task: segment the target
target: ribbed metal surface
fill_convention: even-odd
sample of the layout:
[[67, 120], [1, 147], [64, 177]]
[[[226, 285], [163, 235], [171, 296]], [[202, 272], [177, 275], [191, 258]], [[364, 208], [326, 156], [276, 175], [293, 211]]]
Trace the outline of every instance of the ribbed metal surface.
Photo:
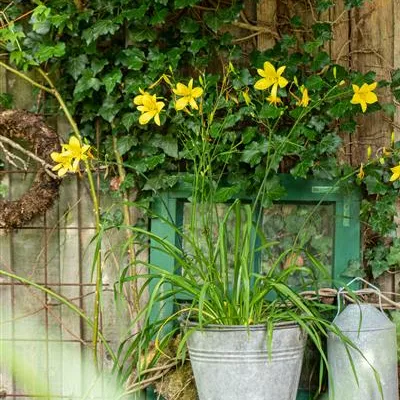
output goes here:
[[[331, 372], [331, 378], [330, 395], [333, 400], [378, 400], [382, 399], [377, 379], [372, 368], [373, 367], [379, 375], [380, 382], [382, 386], [383, 400], [398, 400], [398, 389], [396, 339], [396, 331], [395, 326], [386, 316], [371, 305], [350, 305], [333, 321], [348, 339], [358, 348], [360, 352], [345, 346], [338, 336], [329, 333], [328, 342], [328, 356]], [[352, 362], [358, 378], [355, 377], [351, 363]], [[351, 354], [351, 362], [348, 355]]]
[[298, 326], [284, 324], [274, 331], [270, 353], [267, 347], [267, 337], [265, 328], [260, 326], [250, 327], [215, 326], [199, 331], [195, 331], [188, 340], [189, 352], [200, 400], [219, 400], [223, 399], [236, 400], [250, 399], [255, 400], [294, 400], [296, 396], [305, 344], [305, 336]]

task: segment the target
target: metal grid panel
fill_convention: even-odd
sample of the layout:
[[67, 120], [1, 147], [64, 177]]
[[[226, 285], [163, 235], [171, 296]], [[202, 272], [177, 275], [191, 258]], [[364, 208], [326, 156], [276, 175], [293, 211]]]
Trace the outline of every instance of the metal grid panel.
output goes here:
[[[79, 317], [66, 307], [42, 292], [12, 280], [0, 278], [1, 323], [0, 328], [0, 338], [17, 358], [19, 364], [18, 369], [24, 370], [28, 382], [31, 375], [39, 378], [38, 392], [33, 393], [23, 383], [25, 378], [13, 378], [8, 371], [0, 371], [0, 388], [5, 399], [25, 399], [40, 398], [40, 394], [45, 395], [48, 390], [52, 392], [51, 398], [64, 398], [73, 399], [83, 395], [93, 382], [93, 375], [90, 369], [84, 367], [92, 356], [91, 342], [92, 332]], [[92, 205], [85, 181], [78, 177], [67, 177], [61, 186], [59, 199], [45, 215], [34, 219], [29, 225], [12, 232], [0, 231], [0, 268], [15, 273], [51, 289], [67, 298], [90, 315], [93, 311], [93, 302], [95, 286], [91, 279], [93, 248], [92, 239], [95, 232], [92, 216]], [[127, 317], [118, 318], [113, 299], [112, 285], [116, 278], [117, 269], [115, 265], [104, 265], [103, 304], [106, 311], [102, 317], [101, 328], [106, 337], [118, 339], [123, 320], [128, 321]], [[30, 184], [33, 174], [13, 170], [1, 172], [0, 181], [9, 187], [9, 198], [14, 199], [21, 195]], [[109, 361], [104, 357], [104, 365], [108, 367]]]

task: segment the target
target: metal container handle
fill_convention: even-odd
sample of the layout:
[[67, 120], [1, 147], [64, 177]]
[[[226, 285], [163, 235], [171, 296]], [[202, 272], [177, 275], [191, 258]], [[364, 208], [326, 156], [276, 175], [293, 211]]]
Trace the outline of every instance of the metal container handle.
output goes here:
[[[372, 284], [364, 279], [360, 277], [356, 277], [350, 281], [346, 286], [347, 287], [348, 287], [353, 283], [359, 281], [360, 281], [371, 287], [376, 293], [378, 295], [379, 301], [379, 305], [381, 312], [385, 312], [383, 310], [382, 303], [382, 299], [381, 290], [376, 286]], [[341, 287], [340, 287], [337, 293], [337, 298], [338, 310], [335, 318], [339, 315], [342, 310], [341, 309], [341, 304], [340, 297], [345, 291], [345, 287]]]

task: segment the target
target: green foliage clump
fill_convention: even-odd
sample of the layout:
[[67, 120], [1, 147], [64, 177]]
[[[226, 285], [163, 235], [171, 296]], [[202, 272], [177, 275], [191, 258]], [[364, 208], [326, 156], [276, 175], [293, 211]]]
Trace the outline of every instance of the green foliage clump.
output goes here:
[[[176, 134], [176, 124], [182, 122], [177, 115], [172, 121], [168, 118], [174, 111], [172, 106], [161, 115], [161, 127], [139, 125], [139, 115], [132, 101], [141, 89], [149, 88], [164, 74], [173, 71], [176, 76], [197, 77], [207, 71], [210, 91], [217, 90], [218, 72], [227, 60], [243, 65], [244, 55], [240, 47], [233, 42], [227, 26], [237, 20], [244, 3], [233, 0], [221, 2], [218, 7], [207, 1], [193, 0], [151, 0], [73, 1], [48, 0], [31, 2], [15, 1], [3, 10], [6, 26], [0, 30], [0, 42], [9, 55], [10, 63], [26, 71], [40, 67], [57, 80], [57, 86], [78, 123], [83, 136], [93, 143], [100, 144], [98, 157], [109, 164], [110, 176], [118, 175], [116, 153], [122, 158], [127, 173], [118, 189], [122, 191], [134, 188], [142, 194], [173, 187], [182, 172], [190, 172], [191, 164]], [[291, 124], [298, 116], [294, 108], [279, 133], [270, 139], [262, 126], [255, 125], [243, 97], [228, 97], [216, 114], [215, 129], [226, 138], [226, 147], [240, 136], [241, 146], [226, 165], [224, 178], [232, 189], [221, 197], [242, 191], [252, 192], [259, 185], [265, 166], [265, 156], [271, 147], [280, 147], [280, 155], [276, 159], [272, 171], [289, 173], [297, 177], [336, 179], [346, 176], [347, 185], [356, 182], [348, 167], [337, 161], [336, 154], [341, 145], [340, 132], [353, 133], [357, 129], [356, 116], [360, 110], [359, 105], [349, 105], [348, 99], [339, 95], [343, 87], [338, 87], [338, 98], [315, 107], [295, 128], [291, 143], [281, 144]], [[323, 45], [332, 38], [332, 24], [316, 21], [304, 37], [299, 38], [290, 29], [284, 32], [273, 48], [263, 52], [251, 51], [247, 68], [240, 69], [232, 83], [232, 90], [240, 94], [246, 87], [254, 84], [256, 71], [267, 60], [277, 66], [286, 65], [286, 78], [293, 82], [295, 78], [307, 89], [313, 101], [317, 103], [331, 86], [345, 80], [345, 87], [350, 90], [350, 84], [371, 84], [375, 79], [374, 73], [360, 74], [334, 65]], [[388, 173], [379, 167], [358, 182], [365, 186], [364, 219], [374, 232], [372, 244], [388, 248], [386, 239], [378, 239], [376, 235], [387, 236], [393, 231], [394, 199], [398, 190], [397, 184], [388, 184]], [[365, 253], [374, 277], [393, 265], [386, 260], [390, 250], [386, 250], [385, 263], [376, 268], [374, 262], [381, 258], [376, 250]], [[264, 103], [259, 115], [269, 123], [274, 123], [280, 108]], [[395, 96], [400, 98], [399, 73], [395, 72], [391, 83], [380, 82], [379, 87], [390, 86]], [[283, 194], [276, 180], [270, 179], [268, 189], [270, 202]], [[278, 92], [285, 103], [295, 102], [292, 95], [301, 96], [297, 87]], [[315, 6], [316, 13], [327, 12], [335, 3], [330, 0], [317, 0]], [[368, 106], [367, 113], [382, 109], [391, 115], [394, 106], [375, 104]], [[361, 7], [365, 0], [346, 0], [346, 8]], [[289, 21], [292, 29], [303, 26], [302, 18], [294, 17]], [[48, 104], [39, 102], [36, 111], [45, 111]], [[217, 117], [231, 115], [224, 125]], [[165, 87], [158, 94], [161, 98], [167, 94]], [[194, 126], [187, 125], [185, 129], [194, 130]], [[103, 188], [108, 189], [108, 182], [103, 182]]]

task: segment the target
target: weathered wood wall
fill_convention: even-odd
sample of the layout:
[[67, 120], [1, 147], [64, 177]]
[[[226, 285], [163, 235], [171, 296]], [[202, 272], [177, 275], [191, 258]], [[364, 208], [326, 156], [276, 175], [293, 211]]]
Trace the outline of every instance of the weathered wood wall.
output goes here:
[[[376, 80], [389, 79], [393, 70], [400, 67], [400, 0], [376, 0], [366, 1], [363, 7], [349, 11], [345, 6], [345, 0], [337, 0], [334, 7], [322, 15], [318, 15], [313, 9], [314, 0], [260, 0], [256, 8], [258, 25], [265, 26], [276, 32], [280, 31], [293, 15], [301, 15], [303, 20], [311, 24], [319, 21], [332, 23], [334, 40], [326, 48], [334, 61], [351, 69], [367, 72], [371, 70], [376, 72]], [[358, 120], [358, 126], [355, 134], [343, 134], [343, 147], [338, 162], [343, 159], [357, 166], [366, 159], [367, 149], [371, 145], [373, 152], [389, 144], [391, 131], [395, 131], [396, 140], [400, 140], [400, 112], [397, 112], [393, 120], [388, 119], [383, 113], [377, 113]], [[386, 292], [400, 293], [400, 265], [398, 270], [386, 274], [379, 279], [379, 284]], [[275, 43], [273, 35], [266, 33], [257, 35], [257, 47], [261, 50], [265, 50]], [[388, 102], [391, 98], [387, 90], [382, 89], [378, 91], [380, 102]], [[254, 12], [255, 5], [247, 4], [247, 14], [251, 16]], [[307, 23], [303, 34], [306, 35]]]
[[[20, 367], [29, 375], [35, 374], [33, 379], [40, 381], [42, 386], [35, 391], [12, 378], [5, 370], [0, 371], [0, 392], [8, 399], [30, 399], [34, 395], [50, 389], [53, 395], [68, 398], [81, 398], [93, 382], [89, 375], [94, 375], [94, 369], [86, 367], [92, 356], [92, 330], [73, 312], [56, 300], [35, 289], [22, 285], [15, 281], [0, 277], [0, 342], [8, 346], [20, 362]], [[22, 228], [11, 232], [0, 231], [0, 268], [44, 285], [68, 299], [85, 312], [92, 318], [93, 308], [94, 284], [92, 278], [92, 265], [94, 245], [91, 241], [95, 233], [91, 201], [86, 180], [75, 176], [71, 176], [62, 181], [58, 199], [45, 215], [35, 219]], [[117, 251], [102, 264], [104, 272], [102, 300], [104, 311], [101, 322], [101, 329], [114, 346], [126, 332], [129, 322], [125, 309], [117, 310], [114, 300], [113, 285], [117, 278], [120, 261]], [[30, 162], [28, 173], [6, 165], [5, 171], [0, 171], [0, 181], [7, 186], [9, 199], [16, 199], [30, 186], [36, 166]], [[32, 88], [13, 76], [0, 69], [0, 91], [13, 93], [16, 107], [30, 110], [33, 103]], [[68, 138], [69, 128], [63, 119], [50, 118], [61, 137]], [[115, 233], [104, 241], [104, 254], [118, 243], [119, 235]], [[106, 199], [102, 199], [103, 210], [113, 205]], [[104, 356], [103, 365], [107, 368], [112, 363]], [[103, 390], [99, 381], [94, 390]], [[5, 362], [5, 354], [0, 350], [0, 358]]]
[[[92, 250], [89, 243], [94, 233], [93, 222], [91, 218], [91, 203], [85, 182], [79, 178], [71, 177], [63, 181], [59, 198], [53, 208], [42, 218], [38, 218], [27, 227], [8, 234], [0, 232], [0, 265], [2, 269], [10, 270], [44, 284], [72, 300], [76, 304], [90, 313], [92, 305], [93, 287], [90, 275]], [[0, 326], [0, 336], [23, 354], [26, 361], [30, 360], [40, 375], [46, 377], [46, 386], [54, 383], [58, 394], [68, 396], [82, 393], [86, 375], [81, 370], [85, 354], [90, 358], [90, 347], [91, 333], [78, 317], [50, 298], [34, 290], [0, 278], [0, 309], [2, 320], [10, 321]], [[311, 11], [312, 0], [250, 0], [246, 0], [245, 16], [248, 22], [264, 29], [247, 31], [251, 38], [252, 44], [263, 50], [273, 45], [275, 41], [274, 32], [278, 32], [280, 27], [291, 13], [300, 12], [311, 23], [316, 19], [333, 22], [335, 39], [328, 48], [333, 59], [346, 66], [366, 71], [372, 69], [377, 72], [378, 79], [389, 77], [392, 69], [400, 66], [400, 0], [372, 0], [366, 3], [362, 9], [350, 12], [344, 8], [344, 0], [337, 0], [335, 7], [321, 17]], [[364, 159], [369, 145], [376, 149], [386, 144], [394, 127], [398, 140], [400, 136], [398, 113], [393, 121], [388, 121], [381, 115], [376, 115], [360, 120], [356, 135], [343, 135], [344, 144], [342, 157], [357, 165]], [[116, 264], [111, 262], [104, 267], [104, 301], [108, 312], [104, 316], [102, 323], [106, 336], [118, 338], [126, 317], [119, 318], [113, 302], [110, 284], [114, 282], [119, 263], [116, 259]], [[17, 107], [30, 109], [33, 101], [32, 90], [17, 79], [1, 71], [0, 76], [0, 92], [13, 92]], [[1, 174], [2, 184], [7, 184], [11, 198], [20, 195], [28, 185], [32, 174], [19, 172]], [[13, 393], [21, 395], [24, 391], [3, 370], [0, 379], [0, 392], [3, 388], [11, 400]], [[399, 273], [387, 274], [381, 283], [385, 290], [399, 293]], [[71, 364], [70, 355], [72, 350], [79, 360], [75, 366], [75, 376], [69, 373]], [[69, 129], [61, 119], [55, 122], [62, 137]], [[40, 327], [52, 326], [50, 335]], [[50, 340], [38, 341], [39, 336]], [[385, 93], [381, 92], [379, 96], [386, 97]]]

